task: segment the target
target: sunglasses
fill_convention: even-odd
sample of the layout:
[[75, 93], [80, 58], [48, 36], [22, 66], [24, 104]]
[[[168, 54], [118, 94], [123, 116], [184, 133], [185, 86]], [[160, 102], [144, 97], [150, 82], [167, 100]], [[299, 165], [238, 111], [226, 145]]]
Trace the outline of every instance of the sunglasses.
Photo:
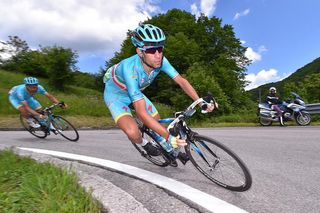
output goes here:
[[157, 53], [162, 53], [164, 49], [164, 47], [162, 46], [157, 46], [153, 47], [145, 48], [140, 48], [140, 50], [148, 54], [155, 54], [157, 50], [159, 52]]

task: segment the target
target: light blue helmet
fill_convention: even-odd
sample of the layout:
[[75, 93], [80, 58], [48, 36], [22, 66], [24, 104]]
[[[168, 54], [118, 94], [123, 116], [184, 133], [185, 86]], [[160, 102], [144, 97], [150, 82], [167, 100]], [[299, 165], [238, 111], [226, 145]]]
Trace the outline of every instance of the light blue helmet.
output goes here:
[[163, 46], [166, 39], [164, 32], [158, 27], [150, 24], [141, 24], [140, 26], [133, 31], [131, 31], [131, 40], [133, 44], [135, 47], [152, 46]]
[[39, 83], [37, 78], [31, 77], [28, 77], [24, 78], [24, 84], [29, 85], [38, 85]]

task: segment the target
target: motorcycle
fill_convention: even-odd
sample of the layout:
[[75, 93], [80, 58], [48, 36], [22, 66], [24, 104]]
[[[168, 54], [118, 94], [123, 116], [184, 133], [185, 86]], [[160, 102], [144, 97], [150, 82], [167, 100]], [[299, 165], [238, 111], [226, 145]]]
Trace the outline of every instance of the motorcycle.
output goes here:
[[278, 116], [276, 111], [272, 109], [271, 108], [268, 103], [259, 103], [258, 106], [258, 110], [257, 114], [259, 119], [259, 123], [263, 126], [268, 126], [272, 125], [273, 122], [279, 122], [283, 126], [285, 121], [286, 122], [294, 119], [297, 124], [302, 126], [309, 125], [311, 121], [311, 117], [310, 115], [306, 110], [305, 102], [303, 100], [299, 95], [293, 92], [290, 92], [294, 99], [283, 101], [279, 106], [282, 111], [282, 116], [283, 122], [280, 122], [280, 121], [280, 117]]

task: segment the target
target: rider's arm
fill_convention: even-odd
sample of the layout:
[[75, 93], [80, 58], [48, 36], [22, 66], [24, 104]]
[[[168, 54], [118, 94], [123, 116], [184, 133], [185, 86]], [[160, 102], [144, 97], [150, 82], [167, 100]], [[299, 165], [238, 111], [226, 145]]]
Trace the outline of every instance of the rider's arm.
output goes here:
[[[197, 93], [193, 87], [189, 82], [189, 81], [184, 78], [180, 75], [178, 75], [174, 78], [173, 78], [175, 82], [179, 85], [186, 94], [195, 101], [198, 99], [199, 99], [199, 97]], [[209, 112], [213, 111], [214, 107], [214, 105], [212, 104], [208, 104], [208, 109], [207, 107], [206, 111]], [[199, 106], [201, 106], [200, 104]]]
[[51, 101], [55, 104], [58, 104], [59, 102], [59, 100], [57, 99], [52, 95], [48, 93], [43, 94]]
[[199, 99], [199, 97], [197, 93], [190, 83], [189, 82], [189, 81], [184, 78], [180, 75], [177, 75], [173, 80], [178, 84], [187, 95], [195, 101], [195, 100]]

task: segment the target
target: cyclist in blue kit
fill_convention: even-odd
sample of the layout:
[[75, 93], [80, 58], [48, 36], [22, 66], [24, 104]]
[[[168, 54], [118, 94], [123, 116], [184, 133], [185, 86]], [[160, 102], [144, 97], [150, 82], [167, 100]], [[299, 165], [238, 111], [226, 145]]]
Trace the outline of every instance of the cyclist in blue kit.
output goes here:
[[[176, 82], [188, 96], [194, 100], [200, 99], [198, 94], [188, 81], [181, 76], [163, 55], [166, 37], [162, 30], [158, 27], [150, 24], [142, 24], [131, 33], [131, 40], [136, 49], [136, 54], [123, 60], [119, 63], [109, 68], [105, 74], [104, 79], [105, 86], [104, 95], [104, 100], [112, 115], [116, 123], [124, 132], [127, 136], [129, 140], [137, 144], [141, 144], [149, 155], [156, 156], [160, 154], [159, 150], [146, 140], [142, 138], [141, 134], [128, 106], [132, 104], [138, 118], [148, 127], [157, 133], [157, 139], [159, 142], [165, 140], [175, 148], [181, 147], [186, 145], [186, 141], [170, 135], [166, 128], [157, 122], [160, 116], [156, 108], [146, 96], [142, 92], [145, 88], [151, 84], [159, 73], [163, 72]], [[188, 156], [182, 152], [174, 155], [179, 158], [184, 165], [188, 160]], [[211, 112], [214, 108], [213, 104], [208, 104], [207, 111]]]
[[[24, 80], [24, 84], [18, 85], [13, 87], [9, 92], [9, 100], [13, 107], [17, 109], [24, 118], [26, 118], [29, 125], [34, 128], [38, 128], [41, 126], [34, 121], [30, 115], [32, 115], [41, 119], [45, 119], [45, 116], [41, 114], [42, 107], [38, 101], [33, 96], [37, 94], [42, 94], [46, 96], [50, 101], [56, 104], [60, 103], [57, 98], [47, 92], [44, 87], [40, 85], [38, 79], [33, 77], [25, 77]], [[65, 105], [63, 108], [67, 107]]]

